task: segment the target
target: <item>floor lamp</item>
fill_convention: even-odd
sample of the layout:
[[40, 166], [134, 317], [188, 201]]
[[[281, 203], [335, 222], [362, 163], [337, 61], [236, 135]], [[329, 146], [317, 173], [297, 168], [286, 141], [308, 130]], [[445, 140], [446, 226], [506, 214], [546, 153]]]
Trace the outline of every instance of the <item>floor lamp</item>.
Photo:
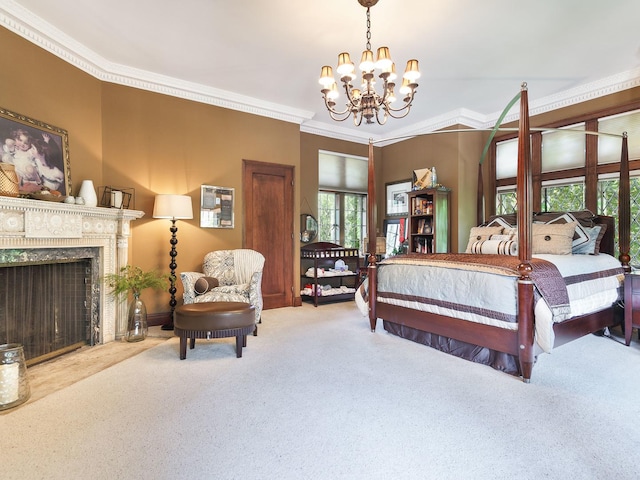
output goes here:
[[176, 246], [178, 242], [176, 234], [178, 229], [176, 225], [176, 220], [183, 219], [193, 219], [192, 200], [190, 196], [184, 195], [161, 194], [156, 196], [154, 205], [153, 218], [172, 220], [170, 230], [171, 234], [171, 238], [170, 242], [171, 246], [170, 254], [171, 260], [169, 265], [170, 269], [170, 285], [169, 292], [171, 296], [170, 303], [170, 322], [162, 326], [162, 330], [173, 330], [173, 316], [177, 302], [175, 297], [176, 291], [176, 277], [175, 273], [177, 266], [176, 261], [177, 251]]

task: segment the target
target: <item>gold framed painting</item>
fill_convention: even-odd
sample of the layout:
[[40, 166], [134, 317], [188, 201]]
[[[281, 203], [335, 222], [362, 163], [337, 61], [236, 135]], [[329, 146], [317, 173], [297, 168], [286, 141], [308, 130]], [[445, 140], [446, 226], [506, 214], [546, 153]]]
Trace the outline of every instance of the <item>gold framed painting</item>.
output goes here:
[[66, 130], [0, 107], [0, 141], [2, 145], [1, 162], [14, 165], [18, 183], [19, 193], [26, 195], [46, 190], [57, 192], [62, 196], [70, 195], [72, 187], [70, 172], [69, 143], [68, 134]]

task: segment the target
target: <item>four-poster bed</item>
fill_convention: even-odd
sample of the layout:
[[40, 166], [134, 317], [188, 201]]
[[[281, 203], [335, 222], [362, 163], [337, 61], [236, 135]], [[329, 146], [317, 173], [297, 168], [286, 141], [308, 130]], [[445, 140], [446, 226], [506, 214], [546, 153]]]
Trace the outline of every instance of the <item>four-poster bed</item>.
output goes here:
[[[604, 255], [580, 255], [577, 268], [570, 255], [564, 255], [556, 266], [554, 258], [560, 255], [532, 255], [557, 252], [534, 251], [533, 245], [541, 237], [535, 232], [545, 232], [534, 221], [532, 206], [532, 172], [530, 148], [530, 132], [527, 88], [523, 85], [520, 95], [520, 111], [518, 133], [517, 203], [517, 231], [512, 238], [517, 239], [517, 256], [462, 254], [410, 254], [377, 263], [375, 255], [369, 255], [368, 280], [368, 314], [372, 332], [376, 330], [377, 319], [383, 319], [385, 329], [392, 333], [522, 377], [525, 382], [529, 382], [537, 354], [615, 324], [614, 309], [620, 295], [623, 272], [629, 270], [629, 180], [627, 143], [626, 134], [622, 139], [619, 205], [619, 261]], [[376, 225], [375, 171], [372, 141], [369, 145], [369, 190], [368, 194], [369, 252], [375, 251]], [[612, 217], [593, 216], [571, 223], [568, 228], [577, 232], [579, 224], [604, 226], [601, 251], [613, 255], [614, 226]], [[503, 293], [494, 294], [500, 281], [513, 292], [505, 305], [495, 306], [489, 302], [499, 302], [510, 296]], [[459, 305], [474, 295], [487, 304]], [[431, 295], [437, 284], [449, 285], [447, 290]], [[415, 278], [410, 286], [400, 286], [404, 278]], [[447, 280], [450, 270], [459, 271], [451, 280]], [[586, 286], [586, 294], [578, 284], [584, 281]], [[480, 288], [483, 283], [491, 288], [483, 292]], [[543, 235], [544, 240], [551, 240], [550, 235]], [[567, 222], [577, 219], [569, 215]]]

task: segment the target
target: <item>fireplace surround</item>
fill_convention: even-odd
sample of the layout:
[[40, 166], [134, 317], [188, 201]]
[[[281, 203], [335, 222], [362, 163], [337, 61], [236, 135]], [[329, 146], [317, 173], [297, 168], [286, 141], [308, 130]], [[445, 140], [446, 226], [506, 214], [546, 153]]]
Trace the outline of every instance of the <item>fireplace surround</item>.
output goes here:
[[126, 329], [126, 302], [118, 301], [106, 292], [99, 281], [105, 274], [115, 273], [128, 262], [128, 242], [131, 235], [130, 222], [145, 215], [142, 211], [107, 208], [7, 197], [0, 197], [0, 268], [21, 265], [37, 265], [72, 261], [86, 258], [91, 266], [91, 292], [88, 296], [91, 315], [88, 344], [106, 343], [121, 337]]

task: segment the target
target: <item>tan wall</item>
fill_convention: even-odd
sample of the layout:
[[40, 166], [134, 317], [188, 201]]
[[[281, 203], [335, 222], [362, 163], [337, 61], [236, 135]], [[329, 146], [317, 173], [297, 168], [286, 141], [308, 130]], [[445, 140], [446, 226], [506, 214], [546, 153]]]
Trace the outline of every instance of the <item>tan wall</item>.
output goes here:
[[27, 41], [3, 28], [0, 29], [0, 106], [6, 109], [66, 130], [69, 134], [69, 146], [71, 161], [72, 192], [76, 194], [83, 179], [93, 179], [96, 185], [102, 185], [102, 139], [101, 82]]
[[[452, 251], [463, 251], [467, 244], [469, 228], [475, 224], [478, 161], [488, 134], [484, 133], [449, 133], [441, 132], [416, 137], [402, 142], [386, 146], [383, 150], [383, 178], [385, 183], [412, 179], [413, 170], [429, 167], [436, 167], [438, 182], [451, 190], [451, 232], [452, 238], [451, 245]], [[383, 196], [386, 188], [383, 183], [380, 187]]]
[[[300, 138], [298, 125], [113, 84], [103, 84], [103, 101], [104, 183], [110, 185], [134, 187], [136, 191], [136, 209], [145, 211], [145, 217], [135, 222], [130, 254], [142, 268], [158, 268], [168, 271], [171, 221], [152, 219], [154, 196], [161, 193], [187, 194], [193, 198], [194, 219], [177, 221], [178, 239], [176, 263], [179, 271], [201, 271], [203, 255], [212, 250], [243, 247], [244, 231], [242, 179], [243, 159], [295, 166], [295, 176], [299, 177]], [[202, 184], [235, 188], [235, 229], [199, 228], [200, 188]], [[157, 308], [162, 310], [168, 299], [159, 299]], [[293, 207], [296, 211], [298, 192], [297, 188]], [[178, 299], [182, 291], [178, 281]]]
[[[291, 165], [295, 166], [294, 220], [299, 215], [300, 137], [298, 125], [99, 81], [5, 29], [0, 28], [0, 64], [14, 68], [0, 68], [0, 106], [41, 121], [66, 129], [69, 133], [72, 192], [76, 195], [82, 179], [92, 179], [96, 187], [106, 185], [136, 188], [135, 209], [145, 211], [145, 217], [132, 223], [132, 240], [130, 244], [130, 261], [146, 269], [156, 268], [169, 273], [170, 221], [152, 219], [154, 195], [158, 193], [188, 194], [193, 198], [195, 220], [178, 221], [177, 271], [200, 270], [204, 253], [218, 248], [237, 248], [243, 245], [242, 159]], [[205, 229], [199, 227], [200, 188], [202, 184], [235, 188], [235, 229]], [[150, 292], [143, 293], [150, 313], [168, 312], [169, 294]], [[295, 269], [292, 281], [297, 289], [300, 281]], [[292, 254], [298, 262], [299, 248]], [[183, 292], [178, 281], [178, 299]]]

